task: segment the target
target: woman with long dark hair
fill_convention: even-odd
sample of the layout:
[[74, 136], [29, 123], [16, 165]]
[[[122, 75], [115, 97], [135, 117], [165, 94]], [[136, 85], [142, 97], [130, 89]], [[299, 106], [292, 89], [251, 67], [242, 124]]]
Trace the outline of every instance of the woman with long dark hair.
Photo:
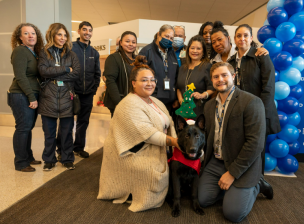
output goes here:
[[60, 23], [55, 23], [50, 25], [50, 26], [46, 33], [46, 44], [43, 51], [40, 52], [38, 67], [40, 73], [44, 80], [45, 86], [42, 88], [41, 93], [40, 105], [38, 111], [42, 119], [42, 125], [45, 137], [45, 146], [42, 157], [45, 163], [43, 171], [51, 171], [57, 162], [57, 159], [55, 155], [56, 141], [57, 120], [60, 119], [61, 145], [61, 163], [65, 166], [67, 170], [71, 170], [75, 168], [73, 163], [74, 161], [73, 144], [72, 131], [74, 124], [73, 102], [74, 92], [74, 81], [79, 79], [80, 70], [80, 66], [77, 55], [71, 51], [72, 45], [69, 33], [65, 26]]
[[207, 55], [208, 53], [208, 58], [212, 57], [211, 56], [212, 45], [211, 42], [211, 35], [213, 28], [213, 23], [209, 21], [208, 21], [204, 23], [201, 27], [198, 35], [202, 36], [204, 39], [206, 45]]
[[16, 129], [13, 138], [13, 145], [15, 156], [14, 162], [16, 170], [24, 172], [32, 172], [36, 170], [31, 165], [41, 164], [41, 161], [35, 161], [31, 147], [32, 135], [32, 129], [34, 128], [37, 117], [37, 111], [40, 86], [38, 80], [40, 77], [39, 72], [37, 68], [38, 56], [43, 46], [43, 39], [40, 30], [35, 25], [28, 23], [23, 23], [18, 25], [13, 33], [11, 40], [12, 51], [11, 60], [14, 72], [14, 77], [8, 93], [8, 105], [11, 107], [16, 124]]
[[196, 35], [190, 39], [186, 53], [186, 64], [180, 67], [177, 82], [177, 94], [178, 100], [181, 106], [183, 99], [183, 95], [187, 90], [187, 85], [193, 83], [196, 88], [194, 93], [190, 97], [194, 97], [194, 101], [197, 107], [193, 109], [197, 116], [203, 113], [204, 104], [208, 99], [214, 92], [214, 89], [210, 77], [210, 71], [211, 65], [208, 58], [206, 45], [204, 39], [200, 35]]
[[[272, 62], [269, 55], [263, 56], [256, 56], [257, 48], [256, 50], [257, 44], [253, 41], [252, 32], [252, 28], [247, 24], [243, 24], [236, 29], [234, 38], [237, 52], [228, 62], [235, 68], [236, 72], [235, 83], [239, 88], [243, 90], [251, 93], [256, 96], [260, 97], [263, 102], [265, 108], [266, 120], [266, 135], [273, 134], [277, 133], [281, 131], [280, 124], [276, 108], [274, 101], [275, 85], [275, 70]], [[264, 149], [263, 155], [264, 157], [265, 150]], [[264, 160], [263, 163], [264, 166]]]
[[118, 50], [114, 53], [108, 56], [105, 62], [105, 67], [103, 75], [106, 79], [106, 85], [107, 87], [105, 95], [104, 102], [105, 106], [110, 110], [112, 118], [113, 117], [114, 111], [119, 102], [128, 94], [129, 90], [128, 82], [128, 78], [130, 74], [133, 67], [131, 64], [135, 61], [135, 54], [137, 43], [137, 37], [135, 33], [130, 31], [127, 31], [122, 34], [119, 42], [119, 46]]

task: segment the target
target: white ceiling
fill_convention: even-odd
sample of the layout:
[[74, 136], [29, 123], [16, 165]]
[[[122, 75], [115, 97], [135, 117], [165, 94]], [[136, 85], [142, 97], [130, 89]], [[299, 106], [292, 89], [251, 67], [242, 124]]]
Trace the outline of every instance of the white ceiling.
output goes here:
[[[72, 20], [81, 21], [88, 21], [95, 27], [106, 26], [110, 22], [123, 22], [138, 19], [163, 20], [168, 21], [175, 21], [199, 23], [203, 23], [207, 21], [213, 21], [220, 20], [226, 25], [231, 25], [243, 17], [268, 2], [268, 0], [72, 0]], [[72, 30], [77, 31], [79, 23], [72, 23]]]

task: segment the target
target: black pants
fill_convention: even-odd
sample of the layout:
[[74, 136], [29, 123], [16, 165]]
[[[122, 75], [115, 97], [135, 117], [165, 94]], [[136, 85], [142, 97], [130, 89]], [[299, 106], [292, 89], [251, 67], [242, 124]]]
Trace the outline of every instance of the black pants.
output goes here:
[[[89, 124], [89, 121], [93, 105], [93, 99], [94, 93], [89, 93], [91, 94], [78, 94], [81, 104], [81, 108], [80, 113], [77, 117], [76, 130], [74, 146], [73, 151], [77, 152], [82, 151], [84, 151], [85, 146], [86, 132], [87, 129]], [[58, 151], [57, 151], [60, 155], [61, 149], [61, 137], [60, 128], [58, 133], [57, 140], [57, 145]]]
[[[42, 125], [45, 137], [45, 146], [42, 157], [43, 161], [47, 163], [56, 163], [57, 159], [55, 155], [56, 143], [57, 118], [48, 117], [43, 115], [41, 116], [42, 120]], [[60, 162], [63, 163], [74, 162], [73, 143], [72, 131], [74, 124], [74, 117], [69, 117], [65, 118], [60, 118], [60, 124], [59, 128], [61, 139], [61, 153], [62, 157]]]
[[[8, 103], [12, 110], [16, 125], [15, 126], [16, 129], [13, 136], [13, 147], [15, 155], [14, 161], [16, 170], [20, 170], [30, 165], [30, 162], [34, 161], [33, 153], [31, 148], [32, 136], [32, 129], [34, 128], [37, 117], [37, 109], [33, 109], [29, 108], [29, 101], [26, 95], [22, 93], [11, 93], [9, 98]], [[38, 101], [38, 95], [36, 92], [35, 96]]]

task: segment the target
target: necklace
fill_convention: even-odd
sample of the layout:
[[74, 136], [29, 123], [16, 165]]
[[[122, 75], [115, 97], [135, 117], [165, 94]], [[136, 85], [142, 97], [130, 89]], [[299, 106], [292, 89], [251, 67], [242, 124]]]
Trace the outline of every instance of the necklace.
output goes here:
[[164, 115], [161, 111], [151, 99], [149, 96], [148, 100], [154, 105], [154, 107], [152, 106], [141, 97], [136, 93], [135, 94], [139, 97], [147, 104], [155, 111], [163, 117], [165, 123], [165, 127], [164, 129], [166, 130], [168, 128], [166, 123], [166, 119]]

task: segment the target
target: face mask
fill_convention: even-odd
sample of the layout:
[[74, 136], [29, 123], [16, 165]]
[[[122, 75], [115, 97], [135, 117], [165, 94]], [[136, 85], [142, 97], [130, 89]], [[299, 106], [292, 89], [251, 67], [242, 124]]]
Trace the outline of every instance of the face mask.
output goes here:
[[165, 49], [173, 47], [172, 46], [172, 41], [168, 40], [170, 39], [162, 38], [160, 42], [159, 43], [161, 47]]
[[174, 37], [173, 43], [172, 46], [176, 48], [180, 48], [180, 47], [184, 46], [184, 39], [180, 37]]

